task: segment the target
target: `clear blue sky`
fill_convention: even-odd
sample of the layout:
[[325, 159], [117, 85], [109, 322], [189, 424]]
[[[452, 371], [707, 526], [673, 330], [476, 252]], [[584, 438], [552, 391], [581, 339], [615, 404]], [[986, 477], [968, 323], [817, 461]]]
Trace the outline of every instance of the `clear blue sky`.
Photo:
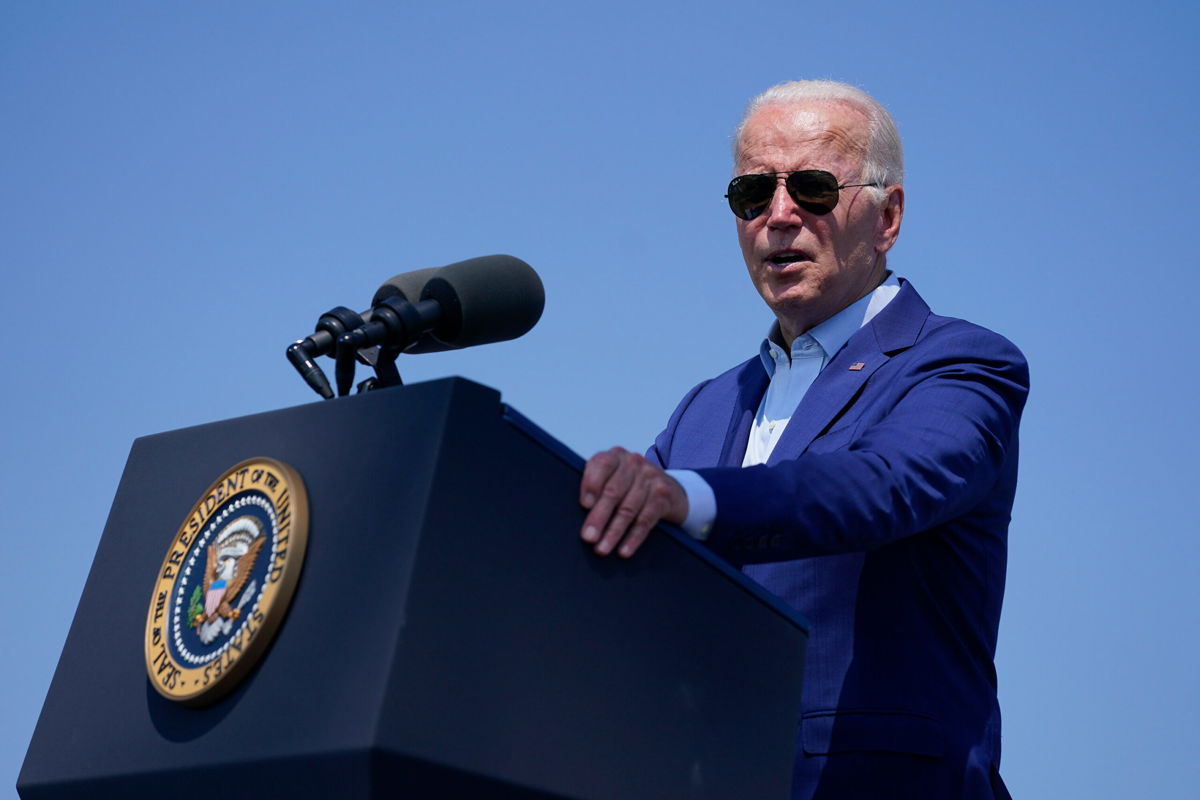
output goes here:
[[0, 586], [9, 652], [0, 667], [0, 795], [12, 788], [134, 437], [315, 400], [284, 360], [283, 349], [331, 305], [365, 306], [379, 281], [398, 272], [501, 251], [527, 259], [544, 277], [548, 302], [542, 323], [523, 340], [461, 353], [410, 357], [401, 367], [409, 382], [460, 374], [501, 389], [507, 400], [583, 454], [613, 444], [644, 448], [687, 388], [752, 354], [770, 319], [745, 277], [723, 193], [729, 174], [729, 133], [749, 95], [785, 78], [832, 77], [865, 87], [893, 111], [906, 141], [908, 216], [889, 265], [915, 283], [935, 310], [996, 328], [1023, 348], [1033, 366], [998, 662], [1005, 726], [1003, 774], [1017, 798], [1192, 798], [1200, 785], [1198, 660], [1200, 527], [1193, 504], [1197, 489], [1196, 190], [1200, 11], [1191, 3], [606, 2], [404, 3], [20, 2], [0, 8], [0, 317], [12, 335], [0, 355], [4, 385]]

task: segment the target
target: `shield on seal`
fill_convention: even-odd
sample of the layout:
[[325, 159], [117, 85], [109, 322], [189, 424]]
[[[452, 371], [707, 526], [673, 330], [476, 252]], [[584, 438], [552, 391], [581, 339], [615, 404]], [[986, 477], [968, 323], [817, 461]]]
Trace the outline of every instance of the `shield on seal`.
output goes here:
[[205, 603], [205, 613], [206, 617], [211, 618], [219, 606], [225, 594], [227, 585], [227, 581], [223, 579], [216, 579], [211, 584], [206, 594]]

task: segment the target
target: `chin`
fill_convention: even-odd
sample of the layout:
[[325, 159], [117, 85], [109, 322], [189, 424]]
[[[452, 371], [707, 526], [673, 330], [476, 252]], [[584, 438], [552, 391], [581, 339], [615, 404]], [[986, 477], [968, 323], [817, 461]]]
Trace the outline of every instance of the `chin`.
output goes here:
[[819, 295], [812, 287], [801, 285], [792, 285], [783, 287], [770, 287], [770, 292], [763, 296], [767, 303], [776, 314], [802, 312], [809, 307], [818, 299]]

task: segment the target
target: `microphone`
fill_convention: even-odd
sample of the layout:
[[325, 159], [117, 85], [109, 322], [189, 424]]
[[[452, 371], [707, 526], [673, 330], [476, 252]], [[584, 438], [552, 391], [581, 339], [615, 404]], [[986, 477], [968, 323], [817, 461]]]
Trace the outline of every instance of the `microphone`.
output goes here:
[[441, 349], [456, 349], [514, 339], [529, 331], [538, 321], [544, 308], [544, 287], [537, 273], [524, 261], [508, 255], [494, 255], [475, 258], [438, 268], [424, 284], [417, 302], [408, 299], [413, 282], [407, 275], [397, 276], [379, 288], [369, 321], [339, 337], [338, 346], [352, 346], [355, 350], [376, 345], [405, 351], [428, 333]]
[[544, 305], [544, 288], [538, 275], [526, 262], [508, 255], [489, 255], [440, 267], [416, 270], [394, 276], [380, 286], [372, 300], [372, 309], [357, 313], [340, 305], [321, 316], [313, 334], [288, 346], [287, 357], [310, 386], [328, 400], [334, 393], [314, 357], [337, 352], [339, 394], [346, 394], [353, 379], [354, 356], [375, 367], [379, 377], [374, 386], [394, 385], [400, 382], [393, 363], [400, 352], [418, 353], [443, 351], [514, 339], [529, 331], [540, 318]]
[[467, 260], [441, 268], [425, 285], [420, 295], [422, 301], [433, 300], [442, 308], [442, 317], [432, 332], [436, 339], [455, 348], [462, 348], [515, 339], [525, 334], [537, 324], [544, 309], [545, 297], [543, 284], [539, 276], [526, 262], [509, 255], [493, 255]]

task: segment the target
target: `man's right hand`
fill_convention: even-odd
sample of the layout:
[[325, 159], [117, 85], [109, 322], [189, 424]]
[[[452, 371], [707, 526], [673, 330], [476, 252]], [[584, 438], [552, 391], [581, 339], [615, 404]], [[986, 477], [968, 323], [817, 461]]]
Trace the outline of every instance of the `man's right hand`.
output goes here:
[[638, 454], [615, 447], [594, 456], [586, 463], [580, 489], [580, 504], [589, 511], [581, 531], [582, 540], [593, 545], [597, 555], [606, 556], [615, 550], [621, 556], [627, 558], [633, 555], [645, 540], [652, 528], [662, 519], [679, 525], [687, 518], [688, 502], [685, 492], [676, 480]]

